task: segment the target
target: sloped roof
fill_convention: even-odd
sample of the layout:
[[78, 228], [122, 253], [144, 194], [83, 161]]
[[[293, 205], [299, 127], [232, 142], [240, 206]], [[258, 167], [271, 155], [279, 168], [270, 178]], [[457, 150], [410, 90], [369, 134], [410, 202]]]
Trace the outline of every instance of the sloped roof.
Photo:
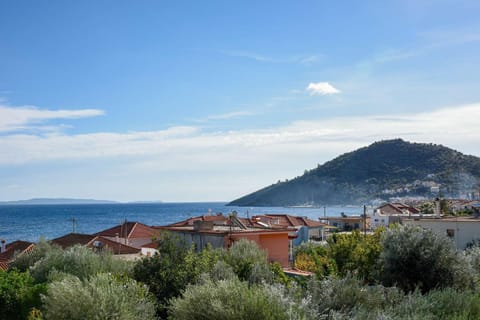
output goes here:
[[9, 263], [6, 261], [0, 261], [0, 270], [7, 271], [9, 267]]
[[121, 224], [105, 230], [96, 233], [93, 235], [113, 237], [119, 236], [121, 238], [126, 238], [130, 239], [137, 238], [149, 238], [154, 236], [158, 232], [155, 228], [148, 226], [138, 222], [126, 222]]
[[14, 258], [15, 254], [18, 254], [31, 251], [34, 248], [35, 244], [31, 242], [19, 240], [17, 240], [11, 243], [7, 244], [6, 243], [6, 248], [5, 252], [1, 253], [0, 254], [0, 261], [4, 261], [9, 262]]
[[216, 224], [222, 224], [227, 225], [230, 219], [226, 216], [221, 215], [217, 214], [218, 215], [203, 215], [199, 216], [191, 217], [185, 220], [181, 221], [168, 225], [170, 227], [175, 227], [190, 226], [194, 225], [195, 220], [196, 221], [212, 221]]
[[385, 207], [389, 207], [391, 208], [400, 214], [404, 213], [404, 210], [406, 210], [411, 213], [414, 214], [418, 213], [421, 211], [416, 208], [412, 206], [402, 203], [397, 203], [388, 203], [381, 206], [376, 209], [380, 209], [380, 210]]
[[270, 226], [293, 227], [307, 226], [310, 227], [320, 227], [326, 225], [318, 221], [313, 220], [306, 217], [302, 217], [294, 216], [286, 214], [266, 214], [264, 215], [259, 215], [252, 218], [254, 221], [257, 216], [263, 222], [267, 222]]
[[159, 241], [155, 241], [148, 243], [141, 246], [141, 248], [150, 248], [157, 249], [159, 246]]
[[136, 248], [117, 242], [113, 241], [102, 236], [83, 234], [70, 233], [61, 237], [51, 240], [51, 242], [58, 245], [64, 249], [75, 245], [79, 245], [86, 246], [90, 248], [95, 248], [94, 242], [99, 241], [102, 245], [102, 247], [108, 249], [114, 254], [134, 254], [140, 252], [140, 249]]
[[86, 234], [70, 233], [56, 239], [52, 239], [50, 242], [54, 244], [58, 245], [63, 249], [76, 245], [86, 245], [96, 237], [97, 236]]

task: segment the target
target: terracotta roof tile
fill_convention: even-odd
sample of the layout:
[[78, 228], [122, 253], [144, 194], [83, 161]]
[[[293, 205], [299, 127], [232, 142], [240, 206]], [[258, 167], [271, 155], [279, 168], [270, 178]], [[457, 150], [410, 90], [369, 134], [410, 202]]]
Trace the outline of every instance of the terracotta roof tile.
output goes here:
[[19, 240], [13, 242], [12, 243], [6, 244], [6, 248], [5, 252], [1, 253], [0, 254], [0, 261], [10, 261], [14, 258], [15, 254], [18, 254], [31, 251], [34, 248], [35, 244], [31, 242]]
[[76, 245], [80, 245], [95, 249], [95, 242], [98, 241], [102, 244], [102, 247], [107, 249], [116, 254], [134, 254], [140, 252], [140, 249], [116, 242], [101, 236], [94, 235], [82, 234], [71, 233], [64, 236], [51, 240], [51, 242], [58, 245], [64, 249]]
[[153, 236], [157, 233], [156, 229], [143, 224], [138, 222], [126, 222], [124, 223], [105, 230], [95, 233], [94, 235], [113, 237], [117, 236], [117, 235], [121, 238], [126, 238], [130, 239], [137, 238], [148, 238]]

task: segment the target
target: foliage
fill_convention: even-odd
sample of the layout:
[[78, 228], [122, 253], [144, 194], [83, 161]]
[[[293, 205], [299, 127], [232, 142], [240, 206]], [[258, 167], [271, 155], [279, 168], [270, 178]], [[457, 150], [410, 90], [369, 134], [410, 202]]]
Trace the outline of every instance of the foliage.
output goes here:
[[52, 248], [51, 250], [47, 250], [45, 256], [34, 264], [30, 269], [32, 275], [37, 282], [46, 282], [52, 273], [56, 274], [61, 273], [74, 275], [83, 280], [98, 273], [104, 272], [123, 273], [128, 272], [131, 264], [128, 262], [116, 259], [108, 252], [103, 252], [99, 254], [84, 246], [77, 245], [64, 250]]
[[351, 275], [347, 275], [346, 277], [338, 279], [330, 277], [320, 281], [313, 278], [309, 283], [308, 291], [311, 295], [310, 302], [319, 315], [327, 316], [334, 312], [338, 312], [350, 315], [355, 308], [362, 306], [371, 310], [380, 309], [392, 304], [396, 303], [403, 298], [403, 293], [399, 290], [395, 288], [387, 288], [380, 286], [364, 286], [363, 281], [356, 278]]
[[285, 295], [282, 288], [268, 285], [255, 285], [249, 286], [247, 282], [234, 279], [215, 281], [208, 280], [201, 284], [190, 286], [184, 292], [182, 297], [177, 298], [172, 301], [169, 319], [183, 319], [181, 320], [196, 319], [214, 320], [218, 319], [233, 320], [249, 319], [253, 320], [258, 319], [304, 319], [306, 312], [301, 309], [301, 305]]
[[454, 285], [456, 280], [462, 275], [459, 273], [460, 269], [459, 258], [454, 250], [451, 242], [445, 237], [441, 237], [430, 230], [425, 230], [419, 227], [410, 225], [400, 226], [387, 230], [382, 241], [382, 251], [380, 257], [380, 263], [382, 268], [381, 275], [381, 280], [384, 285], [391, 286], [395, 285], [407, 292], [414, 291], [417, 287], [423, 292], [427, 292], [435, 288], [441, 288]]
[[60, 281], [53, 282], [49, 284], [47, 294], [43, 299], [45, 312], [44, 313], [45, 319], [54, 320], [69, 319], [67, 320], [84, 319], [155, 319], [155, 308], [152, 297], [150, 296], [146, 287], [139, 284], [135, 281], [126, 277], [120, 277], [109, 274], [102, 273], [94, 276], [88, 279], [82, 280], [75, 276], [69, 276]]
[[350, 273], [355, 273], [361, 278], [369, 282], [374, 282], [377, 271], [377, 261], [381, 251], [380, 240], [384, 230], [383, 228], [378, 228], [373, 235], [363, 235], [357, 229], [349, 234], [334, 234], [328, 241], [328, 254], [335, 262], [339, 275], [344, 276]]
[[[233, 270], [240, 280], [245, 280], [255, 282], [259, 282], [263, 279], [268, 281], [273, 276], [269, 270], [266, 252], [259, 248], [255, 242], [241, 238], [239, 241], [235, 242], [227, 252], [224, 258], [227, 264], [231, 266]], [[259, 272], [263, 272], [260, 276]]]
[[336, 265], [334, 260], [329, 256], [328, 251], [328, 247], [322, 245], [318, 245], [311, 243], [303, 243], [295, 249], [295, 255], [294, 266], [301, 270], [313, 272], [320, 278], [336, 273]]
[[34, 279], [26, 272], [19, 272], [14, 270], [7, 272], [0, 271], [0, 314], [3, 319], [25, 319], [27, 316], [31, 308], [40, 306], [40, 294], [45, 291], [45, 286], [41, 285], [34, 285]]
[[157, 300], [157, 315], [165, 319], [168, 305], [170, 299], [179, 296], [188, 284], [196, 282], [202, 273], [207, 273], [215, 268], [217, 263], [223, 253], [218, 250], [214, 250], [208, 247], [197, 254], [193, 248], [188, 248], [186, 244], [172, 234], [168, 233], [162, 233], [160, 240], [159, 250], [160, 254], [145, 258], [136, 263], [133, 269], [133, 278], [147, 284], [151, 291], [155, 296]]
[[52, 245], [45, 240], [46, 239], [41, 238], [38, 243], [34, 246], [33, 250], [29, 252], [23, 253], [15, 257], [13, 262], [11, 263], [10, 267], [16, 269], [20, 271], [25, 271], [32, 267], [35, 263], [43, 258], [48, 254], [53, 254], [53, 252], [59, 253], [63, 251], [59, 246]]

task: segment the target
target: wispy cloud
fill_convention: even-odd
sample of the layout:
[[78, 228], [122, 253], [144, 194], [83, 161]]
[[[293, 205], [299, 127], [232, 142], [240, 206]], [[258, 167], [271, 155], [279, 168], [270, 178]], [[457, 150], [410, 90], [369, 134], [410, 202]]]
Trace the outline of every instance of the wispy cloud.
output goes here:
[[[0, 137], [0, 164], [6, 165], [10, 164], [61, 159], [103, 158], [120, 156], [141, 158], [145, 156], [158, 156], [170, 163], [169, 167], [177, 167], [188, 164], [181, 160], [187, 154], [189, 161], [207, 162], [208, 158], [217, 165], [224, 160], [231, 165], [232, 161], [239, 165], [238, 170], [242, 170], [242, 161], [253, 163], [272, 160], [289, 162], [288, 158], [297, 152], [307, 155], [314, 150], [333, 150], [337, 152], [344, 152], [353, 147], [367, 144], [376, 140], [399, 137], [415, 141], [441, 143], [478, 153], [477, 143], [480, 139], [480, 129], [475, 122], [480, 116], [480, 104], [441, 109], [431, 112], [408, 114], [347, 117], [292, 122], [290, 125], [260, 130], [208, 132], [196, 127], [173, 127], [166, 130], [122, 133], [96, 133], [77, 135], [67, 135], [63, 134], [44, 136], [14, 134]], [[229, 155], [227, 160], [225, 154]]]
[[254, 113], [250, 111], [235, 111], [233, 112], [225, 113], [223, 114], [211, 115], [206, 118], [208, 120], [225, 120], [237, 118], [254, 115]]
[[296, 55], [289, 56], [285, 57], [277, 57], [265, 55], [247, 51], [223, 51], [222, 53], [228, 56], [235, 57], [244, 58], [254, 60], [259, 62], [278, 63], [296, 63], [305, 65], [309, 65], [314, 64], [319, 62], [323, 59], [323, 55], [318, 54]]
[[6, 132], [30, 129], [48, 129], [49, 127], [32, 126], [32, 125], [46, 122], [50, 120], [59, 119], [73, 119], [99, 116], [104, 114], [104, 111], [96, 109], [63, 110], [48, 110], [42, 109], [32, 106], [11, 107], [13, 106], [0, 105], [0, 132]]
[[336, 94], [340, 93], [340, 91], [329, 83], [327, 82], [320, 82], [316, 83], [309, 83], [309, 84], [306, 89], [310, 94], [311, 95], [327, 95]]

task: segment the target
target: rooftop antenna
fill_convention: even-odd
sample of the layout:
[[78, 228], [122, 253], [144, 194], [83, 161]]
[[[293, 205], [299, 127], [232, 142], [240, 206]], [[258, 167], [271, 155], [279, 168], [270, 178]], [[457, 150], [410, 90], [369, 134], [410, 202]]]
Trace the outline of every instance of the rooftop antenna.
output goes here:
[[72, 233], [76, 233], [76, 227], [77, 219], [75, 217], [71, 217], [73, 218], [69, 219], [72, 223]]

